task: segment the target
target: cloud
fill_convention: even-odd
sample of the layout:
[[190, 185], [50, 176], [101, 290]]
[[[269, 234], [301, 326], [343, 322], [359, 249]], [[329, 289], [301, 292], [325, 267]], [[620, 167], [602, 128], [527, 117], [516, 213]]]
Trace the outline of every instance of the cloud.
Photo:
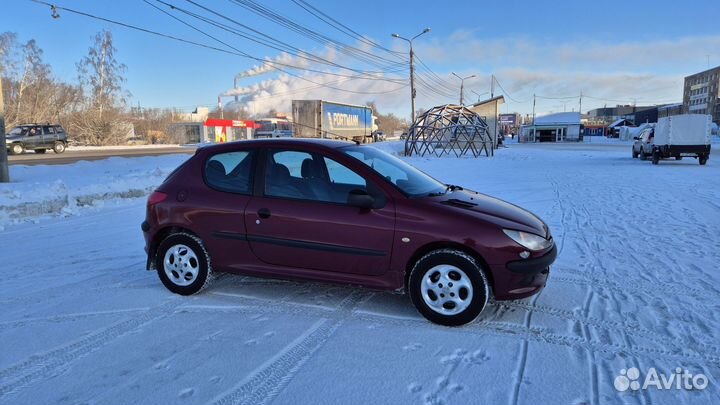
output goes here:
[[674, 39], [657, 39], [641, 41], [605, 42], [594, 40], [579, 40], [563, 42], [550, 42], [533, 39], [510, 37], [487, 39], [474, 37], [471, 32], [461, 30], [453, 33], [447, 38], [437, 38], [422, 42], [416, 46], [417, 52], [426, 62], [443, 62], [450, 60], [460, 63], [474, 63], [484, 66], [503, 66], [552, 68], [560, 70], [583, 68], [618, 71], [631, 70], [656, 71], [661, 70], [678, 71], [690, 68], [698, 70], [698, 65], [704, 65], [707, 55], [720, 55], [720, 35], [708, 36], [691, 36]]
[[[449, 74], [452, 70], [461, 75], [477, 74], [478, 78], [465, 80], [465, 102], [478, 100], [473, 92], [482, 93], [490, 91], [490, 75], [495, 74], [500, 85], [495, 87], [495, 95], [506, 93], [506, 103], [502, 112], [531, 113], [533, 94], [537, 94], [536, 113], [578, 110], [580, 92], [584, 94], [582, 111], [607, 105], [624, 104], [659, 104], [682, 101], [683, 76], [705, 69], [706, 55], [720, 55], [720, 35], [616, 42], [570, 40], [560, 43], [513, 37], [486, 39], [477, 37], [475, 31], [459, 30], [446, 37], [429, 39], [416, 45], [416, 54], [441, 77], [442, 85], [421, 66], [416, 66], [418, 95], [415, 108], [427, 108], [440, 104], [457, 102], [459, 95], [459, 80]], [[322, 73], [308, 73], [299, 78], [280, 73], [276, 77], [226, 92], [226, 95], [241, 95], [240, 104], [253, 114], [262, 114], [271, 109], [289, 112], [291, 99], [321, 99], [356, 104], [375, 101], [383, 113], [392, 112], [404, 117], [409, 116], [409, 90], [396, 83], [378, 80], [349, 79]], [[289, 64], [304, 63], [303, 67], [318, 66], [282, 53], [273, 60]], [[273, 71], [265, 64], [243, 72], [244, 77]], [[323, 56], [335, 59], [336, 49], [325, 49]], [[393, 50], [404, 51], [402, 44], [392, 43]], [[399, 72], [391, 76], [401, 78], [407, 72]], [[324, 87], [313, 83], [320, 83], [334, 88]]]
[[261, 116], [272, 110], [283, 112], [290, 112], [292, 99], [319, 99], [351, 104], [363, 105], [367, 102], [381, 99], [386, 108], [398, 108], [407, 103], [407, 95], [409, 91], [406, 84], [382, 80], [385, 76], [379, 75], [373, 75], [368, 79], [361, 78], [341, 77], [328, 73], [310, 73], [297, 77], [285, 74], [234, 90], [236, 94], [240, 96], [238, 102], [231, 102], [225, 108], [238, 108], [243, 109], [252, 115]]

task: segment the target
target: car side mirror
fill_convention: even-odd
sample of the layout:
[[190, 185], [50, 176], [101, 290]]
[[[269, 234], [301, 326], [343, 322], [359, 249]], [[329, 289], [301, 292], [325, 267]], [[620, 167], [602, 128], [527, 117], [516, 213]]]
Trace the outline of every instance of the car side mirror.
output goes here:
[[372, 209], [375, 203], [375, 199], [365, 191], [356, 189], [349, 192], [347, 203], [351, 206], [363, 209]]
[[635, 136], [634, 138], [633, 136], [633, 140], [639, 140], [639, 137]]

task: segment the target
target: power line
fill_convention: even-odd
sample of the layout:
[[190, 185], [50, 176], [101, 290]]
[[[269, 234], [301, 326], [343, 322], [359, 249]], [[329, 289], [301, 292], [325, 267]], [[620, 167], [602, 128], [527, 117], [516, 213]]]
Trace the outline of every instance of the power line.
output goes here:
[[[322, 44], [327, 45], [331, 44], [338, 47], [339, 51], [349, 56], [381, 68], [397, 67], [405, 63], [387, 59], [383, 57], [349, 45], [335, 39], [329, 37], [295, 22], [288, 18], [252, 0], [229, 0], [229, 1], [279, 25]], [[191, 3], [192, 0], [185, 0]]]
[[303, 0], [291, 0], [296, 4], [322, 21], [351, 37], [369, 45], [385, 51], [403, 60], [404, 63], [408, 61], [407, 57], [403, 57], [405, 53], [391, 50], [368, 39], [363, 35], [353, 30], [347, 26]]
[[[285, 65], [281, 63], [272, 62], [252, 56], [233, 47], [234, 51], [220, 48], [167, 34], [162, 33], [137, 26], [84, 12], [64, 7], [56, 6], [40, 0], [31, 0], [37, 3], [53, 7], [57, 10], [60, 10], [71, 13], [106, 22], [112, 24], [154, 35], [180, 42], [224, 53], [272, 64]], [[277, 70], [289, 75], [314, 84], [324, 86], [339, 91], [357, 94], [384, 94], [385, 92], [369, 92], [355, 91], [338, 88], [319, 83], [297, 74], [276, 67]], [[407, 83], [397, 88], [386, 92], [391, 92], [407, 87]], [[339, 75], [329, 72], [315, 71], [322, 74]], [[361, 75], [356, 78], [366, 78]], [[309, 68], [303, 70], [312, 71]]]
[[495, 83], [499, 86], [504, 95], [508, 97], [511, 100], [517, 103], [525, 103], [530, 101], [532, 99], [529, 99], [525, 101], [519, 101], [513, 98], [503, 87], [497, 79], [498, 78], [494, 76]]
[[[199, 4], [191, 0], [186, 1], [206, 11], [230, 22], [240, 27], [255, 33], [255, 34], [239, 31], [217, 21], [166, 2], [161, 0], [155, 0], [155, 1], [184, 14], [220, 29], [240, 37], [270, 48], [282, 52], [313, 62], [324, 64], [362, 74], [373, 73], [379, 74], [392, 73], [389, 71], [363, 71], [338, 64], [324, 58], [302, 50], [287, 43], [276, 39], [224, 15], [220, 14], [209, 8]], [[190, 24], [179, 19], [185, 26]], [[165, 14], [169, 15], [177, 20], [176, 18], [166, 12]], [[193, 25], [193, 29], [198, 30]]]

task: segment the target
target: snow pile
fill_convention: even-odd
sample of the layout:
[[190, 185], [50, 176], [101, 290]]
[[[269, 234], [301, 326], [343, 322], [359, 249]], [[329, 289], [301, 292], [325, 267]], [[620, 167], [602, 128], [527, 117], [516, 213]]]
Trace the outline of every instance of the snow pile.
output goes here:
[[0, 228], [7, 224], [36, 219], [38, 217], [60, 215], [66, 216], [75, 215], [82, 209], [88, 207], [97, 207], [110, 200], [144, 197], [162, 182], [169, 173], [188, 157], [187, 155], [167, 155], [158, 157], [124, 158], [115, 157], [99, 161], [83, 161], [68, 165], [42, 165], [34, 166], [14, 165], [10, 167], [12, 183], [0, 184]]
[[405, 140], [394, 140], [392, 141], [387, 141], [379, 142], [371, 144], [371, 146], [392, 155], [400, 156], [404, 156], [405, 146]]

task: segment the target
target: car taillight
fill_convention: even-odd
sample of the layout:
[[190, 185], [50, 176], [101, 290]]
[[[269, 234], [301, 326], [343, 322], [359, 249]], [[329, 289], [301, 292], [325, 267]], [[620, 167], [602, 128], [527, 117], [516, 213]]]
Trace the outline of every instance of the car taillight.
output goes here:
[[162, 192], [156, 191], [154, 191], [149, 197], [147, 203], [147, 207], [151, 207], [163, 201], [167, 198], [167, 194]]

